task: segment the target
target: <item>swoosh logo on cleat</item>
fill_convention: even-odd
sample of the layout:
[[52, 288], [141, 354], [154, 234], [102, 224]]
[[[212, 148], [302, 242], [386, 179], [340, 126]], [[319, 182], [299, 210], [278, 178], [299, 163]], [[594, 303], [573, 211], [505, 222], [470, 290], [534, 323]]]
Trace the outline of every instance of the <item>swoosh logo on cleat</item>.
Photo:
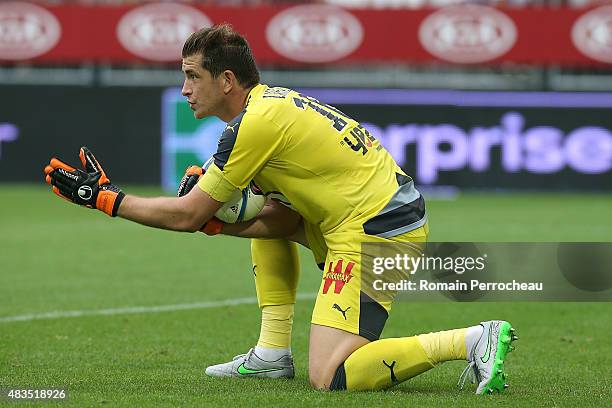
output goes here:
[[250, 369], [245, 367], [244, 363], [243, 363], [238, 367], [237, 372], [242, 375], [250, 375], [269, 372], [278, 371], [283, 369], [281, 368], [262, 369], [258, 370]]
[[490, 358], [491, 352], [492, 342], [491, 344], [492, 336], [492, 332], [491, 327], [488, 332], [488, 339], [487, 348], [485, 354], [481, 357], [480, 358], [482, 362], [483, 363], [487, 363]]

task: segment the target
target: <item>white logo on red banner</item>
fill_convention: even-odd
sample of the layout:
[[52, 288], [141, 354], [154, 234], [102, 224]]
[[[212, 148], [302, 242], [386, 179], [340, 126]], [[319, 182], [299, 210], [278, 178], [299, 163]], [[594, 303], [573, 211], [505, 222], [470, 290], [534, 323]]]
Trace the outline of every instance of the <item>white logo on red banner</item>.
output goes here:
[[290, 8], [281, 12], [272, 18], [267, 27], [266, 34], [268, 42], [274, 50], [285, 57], [299, 62], [318, 63], [336, 61], [350, 54], [359, 47], [363, 39], [363, 29], [359, 20], [347, 11], [337, 7], [320, 5], [303, 5]]
[[9, 2], [0, 4], [0, 59], [9, 60], [24, 60], [34, 58], [43, 54], [52, 49], [60, 39], [61, 33], [61, 27], [56, 17], [44, 8], [24, 2]]
[[165, 3], [147, 5], [133, 9], [122, 17], [117, 27], [117, 35], [120, 42], [126, 49], [135, 55], [147, 59], [157, 61], [175, 61], [180, 60], [182, 47], [184, 42], [190, 34], [202, 28], [213, 25], [208, 17], [197, 9], [184, 5]]
[[575, 23], [572, 29], [572, 40], [577, 49], [587, 56], [595, 60], [603, 62], [612, 63], [612, 6], [605, 6], [590, 11], [579, 18]]
[[500, 11], [489, 7], [473, 5], [455, 6], [442, 8], [428, 16], [419, 27], [419, 38], [421, 43], [426, 50], [437, 58], [455, 63], [479, 63], [489, 61], [504, 55], [513, 47], [517, 38], [517, 29], [512, 19]]

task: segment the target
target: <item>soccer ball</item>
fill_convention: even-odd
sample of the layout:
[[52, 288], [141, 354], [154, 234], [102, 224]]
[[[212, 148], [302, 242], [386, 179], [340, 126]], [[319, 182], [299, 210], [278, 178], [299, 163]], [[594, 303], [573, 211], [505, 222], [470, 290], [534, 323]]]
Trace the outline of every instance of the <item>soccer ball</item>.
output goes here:
[[[249, 220], [258, 215], [264, 206], [266, 198], [259, 188], [251, 181], [247, 187], [242, 190], [237, 190], [231, 198], [215, 213], [215, 217], [224, 222], [229, 223], [236, 223]], [[204, 164], [203, 168], [207, 169], [213, 161], [212, 157]]]
[[240, 191], [236, 191], [234, 195], [215, 213], [215, 217], [226, 223], [235, 223], [252, 219], [262, 210], [266, 200], [264, 195], [256, 186], [252, 181], [246, 188]]

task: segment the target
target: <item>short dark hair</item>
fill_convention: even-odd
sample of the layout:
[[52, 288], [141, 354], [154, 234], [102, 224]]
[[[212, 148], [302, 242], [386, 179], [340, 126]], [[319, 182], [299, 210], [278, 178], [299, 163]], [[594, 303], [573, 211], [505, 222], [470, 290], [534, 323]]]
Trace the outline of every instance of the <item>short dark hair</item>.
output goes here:
[[245, 38], [238, 33], [228, 24], [219, 24], [211, 27], [202, 29], [194, 33], [185, 41], [182, 52], [183, 59], [198, 54], [202, 54], [202, 67], [209, 71], [214, 78], [218, 77], [224, 70], [232, 70], [241, 86], [249, 88], [258, 84], [261, 79], [250, 48]]

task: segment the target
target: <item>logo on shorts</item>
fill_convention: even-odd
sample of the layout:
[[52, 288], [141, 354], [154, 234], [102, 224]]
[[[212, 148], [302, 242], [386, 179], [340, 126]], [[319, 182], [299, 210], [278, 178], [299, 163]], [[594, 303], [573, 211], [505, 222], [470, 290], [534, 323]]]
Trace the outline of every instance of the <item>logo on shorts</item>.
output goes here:
[[343, 260], [338, 260], [333, 268], [333, 262], [329, 263], [328, 271], [324, 278], [324, 284], [322, 292], [323, 294], [327, 294], [331, 285], [334, 284], [334, 294], [340, 294], [345, 284], [349, 282], [353, 276], [351, 272], [355, 264], [354, 262], [348, 262], [345, 267], [343, 272]]
[[348, 307], [344, 310], [336, 303], [334, 303], [332, 307], [332, 309], [337, 310], [342, 314], [345, 320], [347, 320], [346, 313], [351, 307], [350, 306]]

